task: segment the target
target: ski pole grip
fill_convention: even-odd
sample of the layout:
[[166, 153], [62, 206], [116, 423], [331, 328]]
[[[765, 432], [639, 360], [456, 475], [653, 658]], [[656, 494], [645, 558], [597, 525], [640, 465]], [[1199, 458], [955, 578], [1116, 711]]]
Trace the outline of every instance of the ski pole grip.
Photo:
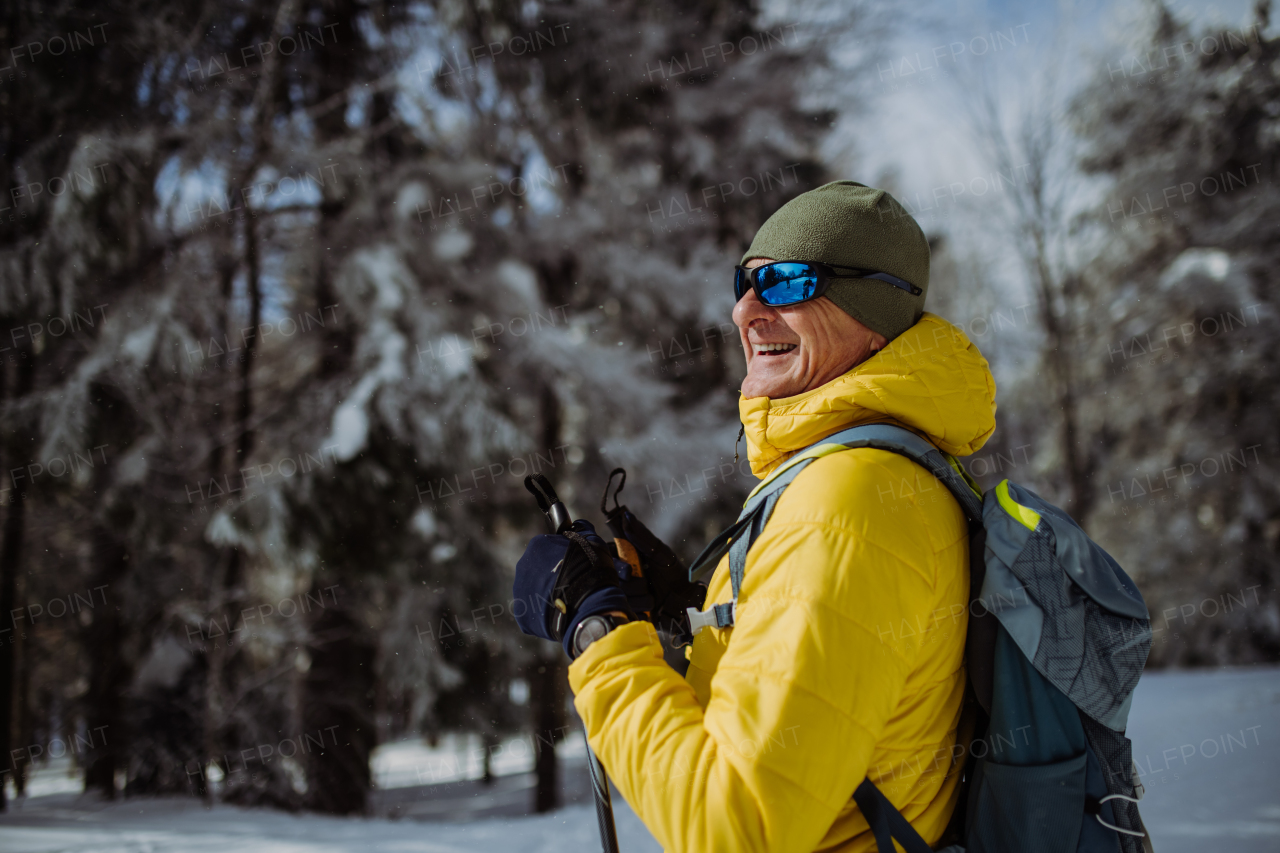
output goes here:
[[550, 506], [546, 514], [557, 533], [562, 533], [572, 525], [572, 521], [569, 512], [562, 502], [557, 501]]
[[564, 504], [560, 502], [554, 488], [546, 477], [541, 474], [526, 476], [524, 481], [525, 487], [535, 498], [539, 506], [551, 523], [556, 534], [562, 533], [572, 525], [572, 520], [568, 511]]

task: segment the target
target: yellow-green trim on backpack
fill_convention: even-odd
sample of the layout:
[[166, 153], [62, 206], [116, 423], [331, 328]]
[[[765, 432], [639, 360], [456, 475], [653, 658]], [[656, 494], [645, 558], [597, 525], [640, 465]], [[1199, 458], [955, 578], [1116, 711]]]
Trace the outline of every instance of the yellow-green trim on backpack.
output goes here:
[[956, 472], [975, 494], [980, 500], [983, 496], [983, 492], [981, 488], [962, 465], [957, 458], [949, 454], [942, 454], [952, 469]]
[[1000, 504], [1007, 513], [1030, 530], [1034, 530], [1037, 526], [1041, 517], [1039, 513], [1014, 501], [1009, 492], [1009, 482], [1006, 478], [996, 488], [997, 497]]

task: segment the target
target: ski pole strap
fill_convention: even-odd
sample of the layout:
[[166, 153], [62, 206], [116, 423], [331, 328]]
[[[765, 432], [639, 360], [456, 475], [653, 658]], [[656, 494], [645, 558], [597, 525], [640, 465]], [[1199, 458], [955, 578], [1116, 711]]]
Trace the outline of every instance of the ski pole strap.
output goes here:
[[806, 458], [791, 466], [774, 479], [768, 482], [768, 490], [756, 493], [747, 501], [737, 521], [711, 541], [691, 564], [689, 571], [690, 580], [694, 582], [703, 581], [713, 572], [720, 561], [735, 546], [740, 549], [740, 562], [731, 557], [731, 567], [735, 561], [739, 563], [739, 572], [731, 576], [735, 598], [740, 587], [746, 552], [767, 521], [784, 489], [814, 458]]
[[876, 840], [879, 853], [895, 853], [894, 840], [898, 842], [906, 853], [932, 853], [932, 849], [868, 777], [855, 789], [853, 797], [861, 813], [867, 821]]
[[714, 538], [694, 560], [689, 569], [689, 578], [691, 582], [705, 582], [706, 578], [714, 571], [720, 560], [729, 549], [731, 543], [735, 537], [749, 525], [750, 519], [741, 518]]

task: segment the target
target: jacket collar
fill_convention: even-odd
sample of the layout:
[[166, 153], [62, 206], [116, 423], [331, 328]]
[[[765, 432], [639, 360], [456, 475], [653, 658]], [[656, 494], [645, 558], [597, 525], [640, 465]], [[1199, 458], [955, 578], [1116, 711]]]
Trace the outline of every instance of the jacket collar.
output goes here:
[[762, 479], [792, 454], [841, 430], [866, 423], [891, 422], [916, 431], [945, 452], [962, 457], [980, 449], [995, 429], [995, 383], [986, 360], [960, 328], [933, 314], [925, 313], [918, 322], [877, 354], [823, 386], [790, 398], [740, 398], [740, 411], [752, 472]]

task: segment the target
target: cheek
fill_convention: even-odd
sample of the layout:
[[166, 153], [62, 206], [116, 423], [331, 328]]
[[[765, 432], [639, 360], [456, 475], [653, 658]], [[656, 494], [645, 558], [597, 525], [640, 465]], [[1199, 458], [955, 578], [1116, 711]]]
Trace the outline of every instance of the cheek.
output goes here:
[[824, 304], [820, 301], [815, 311], [806, 320], [806, 334], [808, 339], [825, 348], [838, 347], [849, 339], [849, 330], [845, 328], [849, 317], [833, 304]]
[[811, 319], [801, 306], [800, 308], [782, 309], [778, 311], [778, 318], [779, 324], [785, 326], [790, 332], [799, 337], [802, 343], [807, 343], [811, 334]]
[[820, 322], [815, 323], [813, 318], [806, 313], [796, 312], [791, 316], [783, 318], [789, 330], [799, 339], [803, 356], [811, 357], [814, 351], [823, 348], [824, 342]]

